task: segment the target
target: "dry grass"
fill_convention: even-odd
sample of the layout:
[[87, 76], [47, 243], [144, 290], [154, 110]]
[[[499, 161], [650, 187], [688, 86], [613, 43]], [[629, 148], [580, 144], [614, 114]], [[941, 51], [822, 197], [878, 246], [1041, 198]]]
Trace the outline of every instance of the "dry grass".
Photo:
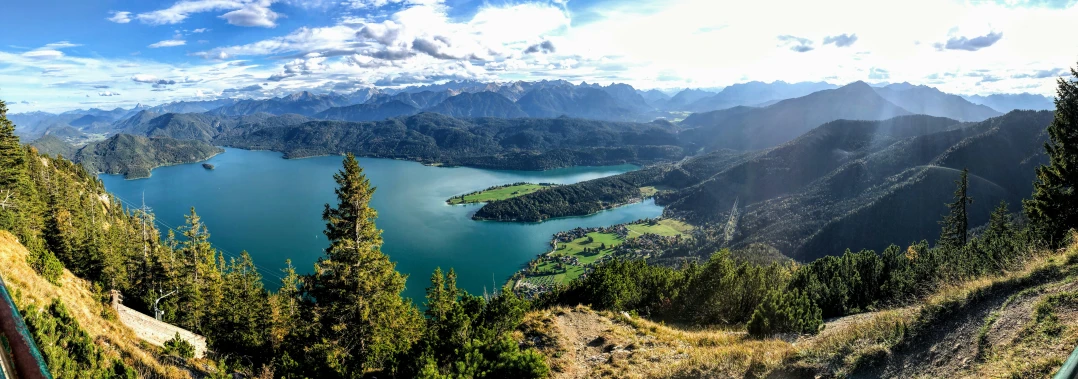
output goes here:
[[[1078, 244], [1064, 250], [1035, 254], [1017, 269], [999, 275], [942, 286], [918, 305], [855, 315], [829, 321], [818, 335], [801, 337], [791, 342], [781, 339], [756, 340], [738, 330], [677, 328], [622, 314], [595, 311], [583, 306], [554, 308], [533, 312], [527, 316], [522, 338], [546, 355], [556, 378], [616, 377], [621, 378], [660, 378], [761, 377], [778, 372], [787, 373], [794, 377], [819, 375], [845, 377], [865, 366], [887, 360], [896, 348], [930, 326], [990, 297], [1049, 282], [1060, 281], [1078, 272]], [[1007, 352], [990, 356], [985, 363], [969, 371], [952, 370], [953, 376], [970, 375], [981, 377], [1026, 377], [1031, 374], [1054, 370], [1078, 341], [1078, 308], [1057, 310], [1064, 329], [1054, 338], [1024, 339], [1016, 345], [993, 349]]]
[[141, 377], [185, 378], [190, 376], [186, 371], [159, 362], [152, 350], [143, 349], [139, 341], [132, 332], [117, 321], [110, 321], [102, 316], [112, 308], [104, 307], [91, 290], [88, 282], [76, 277], [69, 271], [65, 270], [60, 280], [61, 286], [55, 286], [38, 275], [29, 265], [26, 260], [28, 252], [13, 235], [5, 231], [0, 231], [0, 272], [13, 296], [17, 293], [22, 306], [34, 305], [39, 309], [46, 307], [54, 298], [59, 298], [67, 307], [83, 329], [87, 331], [107, 354], [117, 357], [138, 370]]
[[799, 349], [797, 365], [802, 365], [824, 371], [832, 372], [841, 377], [852, 372], [867, 360], [876, 359], [890, 353], [892, 348], [904, 338], [919, 309], [915, 307], [909, 307], [850, 316], [826, 323], [825, 329], [817, 336], [806, 338], [798, 345]]
[[584, 378], [605, 377], [628, 378], [709, 377], [752, 376], [761, 375], [781, 366], [795, 351], [791, 344], [779, 339], [757, 340], [749, 338], [743, 332], [715, 329], [688, 330], [678, 329], [636, 317], [608, 312], [597, 312], [586, 307], [580, 306], [574, 308], [560, 307], [534, 312], [528, 316], [524, 333], [533, 344], [546, 354], [557, 378]]

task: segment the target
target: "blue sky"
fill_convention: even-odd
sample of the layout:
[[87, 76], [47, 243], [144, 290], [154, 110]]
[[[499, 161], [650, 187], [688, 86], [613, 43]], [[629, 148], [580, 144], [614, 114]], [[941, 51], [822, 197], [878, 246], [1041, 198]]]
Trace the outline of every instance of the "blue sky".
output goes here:
[[717, 0], [497, 0], [233, 0], [101, 1], [8, 1], [0, 18], [6, 30], [0, 38], [0, 95], [14, 112], [99, 107], [104, 108], [223, 97], [268, 97], [299, 91], [346, 92], [369, 86], [389, 87], [463, 79], [498, 81], [552, 79], [606, 83], [625, 82], [640, 88], [718, 87], [751, 80], [824, 81], [841, 84], [857, 80], [927, 84], [952, 93], [973, 94], [1028, 92], [1051, 95], [1055, 79], [1078, 60], [1078, 42], [1065, 36], [1078, 35], [1078, 8], [1073, 1], [970, 1], [936, 0], [883, 1], [845, 0], [752, 2]]

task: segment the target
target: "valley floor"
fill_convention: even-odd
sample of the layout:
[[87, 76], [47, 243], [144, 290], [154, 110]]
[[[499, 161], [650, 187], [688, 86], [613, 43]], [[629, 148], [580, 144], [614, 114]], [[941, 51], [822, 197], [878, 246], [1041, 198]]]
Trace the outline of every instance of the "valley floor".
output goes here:
[[1059, 369], [1078, 342], [1078, 244], [1067, 249], [1038, 256], [1026, 263], [1025, 268], [999, 276], [949, 285], [916, 304], [828, 320], [819, 334], [812, 336], [780, 336], [770, 339], [753, 339], [740, 329], [702, 329], [658, 323], [624, 313], [600, 312], [584, 306], [553, 308], [530, 313], [520, 338], [545, 352], [557, 378], [625, 377], [638, 378], [776, 377], [781, 378], [846, 377], [934, 378], [1047, 377]]

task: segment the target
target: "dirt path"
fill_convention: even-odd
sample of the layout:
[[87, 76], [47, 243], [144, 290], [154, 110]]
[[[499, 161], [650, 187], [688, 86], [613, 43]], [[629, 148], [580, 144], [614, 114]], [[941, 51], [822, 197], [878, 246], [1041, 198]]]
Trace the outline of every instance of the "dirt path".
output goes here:
[[[1049, 295], [1078, 290], [1078, 283], [1071, 280], [1063, 280], [1049, 283], [1023, 291], [1023, 288], [1013, 288], [1000, 292], [967, 307], [956, 315], [942, 322], [937, 323], [897, 349], [880, 364], [858, 373], [855, 377], [875, 378], [879, 377], [896, 378], [941, 378], [998, 376], [998, 368], [986, 366], [985, 356], [991, 355], [993, 349], [1014, 350], [1024, 330], [1032, 319], [1035, 305]], [[1065, 357], [1074, 346], [1057, 338], [1051, 345], [1061, 345], [1063, 350], [1052, 353]], [[984, 335], [985, 340], [981, 341], [982, 328], [991, 320]], [[1071, 317], [1069, 312], [1063, 322]], [[1026, 362], [1033, 357], [1023, 357]]]

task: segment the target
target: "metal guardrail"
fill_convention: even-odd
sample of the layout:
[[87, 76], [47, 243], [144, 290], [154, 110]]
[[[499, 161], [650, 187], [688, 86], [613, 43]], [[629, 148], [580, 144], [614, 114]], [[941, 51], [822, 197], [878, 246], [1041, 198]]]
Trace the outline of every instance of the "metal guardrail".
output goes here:
[[1060, 369], [1053, 378], [1056, 379], [1073, 379], [1078, 377], [1078, 348], [1076, 348], [1064, 363]]
[[[44, 358], [35, 343], [4, 282], [0, 276], [0, 333], [4, 343], [1, 347], [10, 351], [0, 351], [0, 353], [7, 356], [0, 359], [5, 366], [0, 372], [0, 379], [5, 379], [6, 374], [21, 379], [52, 379]], [[9, 365], [14, 367], [5, 367]]]

